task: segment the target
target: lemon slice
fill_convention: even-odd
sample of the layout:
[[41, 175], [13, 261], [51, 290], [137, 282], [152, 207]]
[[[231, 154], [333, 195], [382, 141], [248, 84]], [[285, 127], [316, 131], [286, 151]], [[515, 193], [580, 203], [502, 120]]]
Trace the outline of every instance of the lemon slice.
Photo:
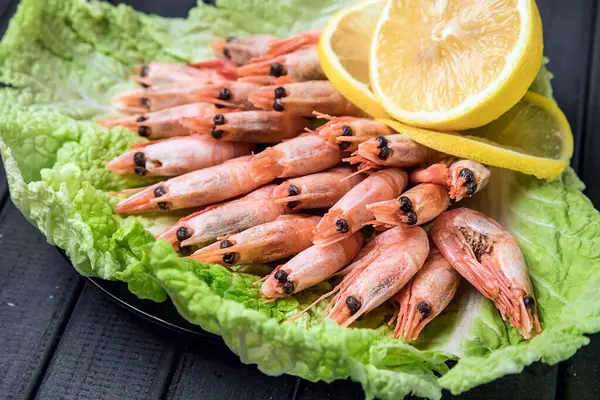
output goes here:
[[485, 126], [460, 133], [448, 132], [444, 133], [410, 126], [388, 119], [379, 120], [419, 143], [436, 150], [462, 158], [468, 158], [489, 165], [518, 171], [544, 179], [553, 179], [559, 177], [568, 164], [573, 152], [573, 137], [568, 121], [562, 112], [554, 102], [534, 92], [528, 92], [523, 99], [500, 118]]
[[370, 59], [371, 88], [387, 112], [397, 119], [411, 125], [442, 130], [461, 130], [482, 126], [505, 113], [523, 97], [534, 79], [542, 64], [543, 42], [540, 15], [534, 0], [504, 0], [500, 1], [480, 0], [395, 0], [387, 3], [377, 24], [372, 41]]
[[388, 116], [387, 112], [382, 108], [369, 87], [369, 65], [368, 61], [371, 41], [377, 21], [385, 4], [383, 0], [366, 0], [338, 11], [328, 22], [321, 35], [318, 47], [319, 58], [323, 69], [327, 77], [340, 92], [353, 103], [371, 116], [380, 117]]

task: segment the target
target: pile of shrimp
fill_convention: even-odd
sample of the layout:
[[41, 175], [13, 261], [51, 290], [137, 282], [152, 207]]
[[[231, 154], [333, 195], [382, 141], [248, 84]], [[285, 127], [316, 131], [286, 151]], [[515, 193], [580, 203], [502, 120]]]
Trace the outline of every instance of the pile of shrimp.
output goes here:
[[[454, 204], [481, 191], [490, 180], [491, 169], [475, 161], [456, 158], [425, 147], [364, 114], [340, 94], [326, 78], [319, 63], [316, 46], [321, 32], [313, 31], [282, 40], [268, 35], [229, 37], [212, 43], [216, 59], [183, 65], [153, 62], [136, 67], [131, 78], [142, 86], [114, 98], [113, 105], [121, 114], [98, 123], [106, 127], [126, 127], [149, 139], [108, 163], [107, 168], [117, 174], [161, 177], [161, 181], [150, 186], [116, 193], [130, 196], [119, 201], [115, 212], [122, 214], [191, 209], [190, 214], [158, 235], [182, 255], [203, 262], [231, 267], [240, 264], [273, 263], [273, 272], [256, 282], [266, 302], [294, 295], [329, 279], [335, 288], [289, 320], [298, 319], [316, 304], [331, 298], [324, 311], [327, 317], [345, 327], [389, 300], [398, 306], [392, 320], [394, 337], [414, 342], [425, 326], [445, 309], [454, 296], [463, 277], [496, 305], [503, 319], [508, 320], [527, 340], [541, 331], [535, 298], [523, 256], [513, 237], [500, 224], [481, 213]], [[377, 234], [373, 239], [364, 233], [370, 225]]]

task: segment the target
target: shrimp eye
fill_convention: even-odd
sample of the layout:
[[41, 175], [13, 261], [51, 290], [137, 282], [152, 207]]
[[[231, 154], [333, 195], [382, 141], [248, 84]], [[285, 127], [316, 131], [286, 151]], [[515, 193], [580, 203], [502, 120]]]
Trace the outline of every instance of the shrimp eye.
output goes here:
[[274, 93], [275, 99], [279, 99], [287, 96], [287, 93], [284, 87], [278, 87], [274, 89]]
[[214, 124], [217, 125], [224, 125], [225, 123], [225, 119], [223, 114], [217, 114], [213, 119]]
[[219, 92], [218, 99], [223, 100], [230, 100], [232, 95], [232, 93], [230, 89], [225, 87], [226, 88], [222, 88]]
[[187, 256], [192, 254], [193, 252], [193, 247], [191, 246], [181, 246], [179, 249], [179, 251], [182, 255]]
[[280, 269], [274, 274], [274, 278], [278, 281], [282, 283], [284, 283], [286, 282], [288, 277], [288, 273], [285, 271]]
[[224, 108], [226, 106], [219, 104], [214, 104], [215, 108], [220, 109]]
[[413, 208], [413, 206], [411, 201], [408, 197], [404, 196], [400, 196], [398, 200], [400, 210], [406, 213], [407, 212], [411, 211]]
[[176, 231], [176, 236], [179, 242], [180, 241], [181, 242], [185, 240], [190, 238], [192, 235], [192, 233], [187, 227], [183, 226]]
[[342, 136], [353, 136], [353, 132], [351, 127], [347, 125], [343, 125], [341, 128], [342, 134]]
[[293, 209], [294, 208], [297, 206], [298, 206], [299, 202], [297, 201], [291, 201], [286, 204], [287, 208]]
[[290, 184], [288, 188], [288, 195], [291, 196], [295, 196], [300, 194], [300, 190], [299, 189], [296, 185]]
[[411, 226], [416, 224], [417, 222], [417, 216], [415, 212], [411, 210], [406, 213], [407, 221], [407, 225]]
[[148, 73], [148, 66], [143, 64], [140, 70], [140, 77], [147, 77]]
[[224, 132], [225, 131], [216, 129], [216, 127], [213, 127], [211, 131], [211, 136], [216, 139], [221, 139], [223, 136]]
[[138, 129], [138, 134], [143, 137], [149, 137], [151, 133], [151, 128], [147, 126], [139, 126]]
[[134, 164], [137, 166], [144, 167], [146, 162], [145, 155], [143, 152], [136, 152], [133, 157]]
[[220, 248], [222, 249], [232, 247], [234, 245], [230, 240], [224, 239], [220, 244]]
[[282, 64], [278, 63], [275, 63], [271, 65], [270, 70], [270, 75], [277, 77], [279, 77], [283, 75], [284, 73], [284, 68]]
[[469, 169], [465, 168], [461, 170], [459, 174], [459, 177], [464, 179], [466, 183], [467, 182], [471, 182], [475, 180], [475, 178], [474, 173]]
[[149, 118], [145, 116], [139, 116], [136, 120], [136, 122], [139, 122], [137, 123], [145, 121]]
[[286, 281], [282, 286], [283, 291], [284, 293], [289, 295], [292, 294], [294, 290], [294, 286], [292, 282], [288, 281]]
[[284, 106], [281, 103], [279, 99], [276, 99], [273, 103], [273, 109], [276, 111], [281, 112], [285, 110]]
[[351, 295], [346, 298], [346, 305], [352, 315], [356, 313], [360, 309], [362, 305], [360, 300], [355, 297]]
[[527, 309], [531, 310], [534, 308], [535, 304], [535, 300], [530, 296], [525, 296], [523, 299], [525, 305]]
[[158, 202], [157, 204], [159, 208], [159, 209], [164, 210], [168, 210], [169, 206], [167, 202]]
[[143, 107], [150, 108], [151, 106], [151, 102], [149, 98], [143, 97], [141, 98], [140, 99], [140, 105], [145, 106]]
[[342, 142], [338, 144], [339, 149], [341, 150], [345, 150], [349, 148], [351, 144], [348, 142]]
[[469, 196], [474, 194], [477, 190], [477, 185], [475, 182], [471, 181], [470, 182], [466, 182], [464, 185], [466, 188], [466, 194], [469, 195]]
[[223, 51], [223, 55], [228, 59], [231, 59], [231, 53], [229, 49], [227, 48], [226, 47]]
[[155, 197], [160, 197], [166, 194], [166, 191], [164, 187], [163, 186], [159, 186], [154, 189], [153, 193]]
[[383, 136], [378, 136], [377, 135], [376, 140], [378, 143], [378, 148], [386, 147], [388, 144], [388, 140]]
[[222, 258], [223, 262], [227, 264], [231, 264], [235, 263], [236, 259], [236, 253], [231, 252], [229, 253], [225, 253]]
[[146, 168], [143, 166], [135, 166], [134, 169], [134, 173], [138, 176], [145, 176], [147, 172]]
[[422, 301], [417, 304], [417, 311], [422, 315], [422, 319], [426, 318], [431, 314], [432, 310], [431, 306], [427, 303], [423, 301]]
[[335, 227], [338, 232], [343, 233], [343, 234], [348, 232], [349, 231], [349, 227], [348, 222], [344, 219], [338, 219], [335, 223]]
[[378, 158], [384, 160], [388, 158], [390, 154], [390, 151], [389, 147], [381, 147], [379, 152], [378, 154]]
[[236, 36], [229, 36], [226, 38], [226, 42], [229, 43], [230, 43], [236, 39]]

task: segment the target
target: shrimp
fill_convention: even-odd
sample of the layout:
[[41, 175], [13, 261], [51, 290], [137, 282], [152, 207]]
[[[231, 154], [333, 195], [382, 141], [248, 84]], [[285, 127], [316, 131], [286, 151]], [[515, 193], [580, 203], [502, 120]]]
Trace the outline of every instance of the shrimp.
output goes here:
[[135, 174], [139, 176], [174, 176], [223, 163], [228, 160], [249, 154], [253, 148], [250, 144], [218, 141], [209, 137], [199, 136], [189, 136], [187, 137], [178, 137], [157, 141], [138, 144], [132, 146], [132, 150], [114, 159], [106, 165], [108, 169], [118, 174]]
[[307, 81], [303, 82], [286, 83], [279, 86], [276, 85], [263, 87], [249, 96], [249, 100], [258, 108], [268, 110], [272, 109], [279, 112], [286, 111], [309, 117], [313, 115], [313, 111], [335, 116], [363, 116], [364, 114], [355, 106], [341, 95], [329, 81]]
[[172, 210], [184, 208], [195, 207], [211, 204], [245, 194], [273, 180], [275, 176], [267, 171], [255, 174], [261, 178], [255, 178], [251, 156], [245, 156], [227, 161], [219, 165], [194, 171], [138, 190], [134, 195], [120, 202], [116, 207], [116, 213], [135, 213], [162, 210]]
[[318, 118], [326, 119], [329, 121], [316, 129], [314, 132], [324, 137], [329, 142], [333, 144], [338, 145], [340, 149], [349, 152], [353, 152], [358, 149], [358, 145], [372, 138], [379, 136], [391, 135], [395, 133], [391, 128], [384, 124], [367, 118], [343, 117], [335, 117], [325, 114], [314, 112], [314, 115]]
[[260, 175], [265, 173], [274, 174], [279, 178], [297, 177], [323, 171], [340, 163], [342, 156], [340, 150], [336, 147], [328, 145], [322, 138], [316, 135], [305, 134], [283, 142], [267, 149], [255, 156], [253, 163], [253, 173], [257, 175], [254, 179], [263, 179]]
[[458, 201], [465, 197], [470, 197], [485, 187], [490, 179], [491, 173], [490, 169], [479, 163], [471, 160], [461, 160], [452, 162], [452, 159], [441, 162], [413, 171], [410, 175], [410, 180], [416, 183], [428, 182], [441, 184], [448, 188], [450, 192], [450, 198], [455, 201]]
[[231, 265], [264, 263], [279, 260], [300, 252], [311, 246], [311, 233], [321, 217], [298, 214], [296, 215], [283, 215], [271, 222], [256, 226], [239, 233], [232, 235], [221, 241], [200, 249], [190, 256], [191, 259], [207, 263], [216, 263], [224, 265]]
[[465, 208], [459, 208], [444, 213], [438, 217], [432, 230], [432, 238], [441, 252], [454, 268], [496, 306], [504, 319], [508, 319], [526, 340], [541, 332], [535, 297], [523, 256], [515, 240], [502, 226], [492, 219], [477, 211]]
[[260, 188], [239, 199], [207, 207], [182, 219], [159, 235], [158, 238], [163, 238], [184, 252], [194, 246], [204, 244], [226, 235], [243, 231], [252, 227], [273, 221], [279, 216], [284, 214], [284, 207], [271, 200], [271, 195], [276, 185], [272, 184]]
[[243, 81], [219, 81], [205, 84], [195, 88], [194, 95], [197, 101], [211, 103], [215, 104], [219, 107], [239, 108], [245, 110], [251, 110], [257, 108], [248, 100], [248, 96], [262, 87], [266, 85], [272, 85], [273, 81], [255, 78], [251, 78]]
[[411, 281], [404, 286], [393, 298], [398, 302], [399, 307], [395, 316], [396, 322], [394, 333], [395, 338], [402, 336], [404, 340], [416, 340], [423, 328], [443, 311], [453, 298], [460, 284], [461, 276], [448, 262], [434, 245], [430, 244], [430, 253], [422, 268], [416, 274]]
[[289, 209], [295, 210], [317, 208], [328, 208], [332, 206], [343, 197], [346, 193], [363, 180], [362, 174], [356, 176], [350, 167], [337, 167], [326, 171], [288, 180], [279, 185], [273, 192], [273, 197], [278, 204], [284, 205]]
[[243, 111], [224, 114], [217, 114], [212, 118], [182, 118], [181, 123], [196, 133], [205, 134], [210, 134], [213, 138], [222, 140], [255, 143], [275, 143], [298, 136], [307, 127], [308, 122], [304, 117], [288, 113], [280, 113], [273, 111]]
[[218, 113], [223, 114], [232, 111], [232, 109], [226, 108], [217, 109], [213, 104], [205, 103], [194, 103], [166, 109], [137, 116], [124, 116], [98, 121], [98, 124], [108, 128], [112, 128], [118, 126], [122, 126], [133, 131], [137, 131], [140, 136], [146, 137], [152, 139], [156, 139], [180, 136], [186, 136], [192, 133], [189, 128], [184, 126], [179, 122], [183, 118], [199, 117], [213, 118]]
[[374, 309], [390, 298], [402, 288], [419, 270], [423, 265], [429, 252], [429, 244], [426, 232], [421, 227], [395, 227], [379, 235], [377, 244], [371, 247], [369, 252], [364, 254], [346, 269], [350, 271], [344, 278], [341, 283], [295, 316], [291, 318], [293, 320], [324, 299], [335, 294], [325, 311], [328, 317], [342, 326], [347, 327], [363, 315]]
[[263, 76], [268, 75], [276, 77], [286, 76], [298, 82], [321, 80], [326, 80], [327, 78], [322, 70], [318, 56], [316, 44], [300, 48], [293, 52], [259, 61], [254, 61], [237, 69], [237, 73], [241, 76]]
[[313, 45], [317, 44], [321, 34], [321, 30], [315, 30], [306, 32], [284, 39], [271, 41], [267, 46], [267, 50], [262, 57], [260, 57], [250, 60], [253, 62], [263, 61], [278, 56], [294, 52], [304, 46]]
[[358, 150], [352, 154], [352, 156], [344, 160], [354, 164], [360, 163], [359, 170], [362, 171], [376, 170], [385, 167], [412, 167], [423, 164], [432, 159], [438, 152], [415, 142], [402, 134], [393, 134], [395, 135], [381, 136], [365, 141], [358, 146]]
[[267, 298], [275, 298], [289, 296], [304, 290], [325, 280], [351, 261], [359, 251], [363, 243], [364, 239], [361, 231], [343, 240], [330, 246], [324, 247], [314, 245], [301, 252], [285, 264], [278, 267], [267, 277], [261, 288], [261, 293]]
[[151, 62], [147, 64], [135, 66], [134, 70], [137, 75], [131, 75], [130, 79], [135, 81], [145, 86], [161, 85], [184, 81], [186, 82], [193, 81], [206, 83], [237, 79], [236, 63], [226, 60], [209, 60], [206, 61], [188, 64], [175, 64], [169, 63]]
[[394, 226], [405, 225], [422, 225], [434, 219], [449, 208], [450, 202], [447, 189], [441, 185], [433, 184], [420, 184], [403, 193], [401, 196], [396, 199], [379, 202], [367, 205], [367, 210], [374, 214], [376, 221], [371, 222], [376, 226], [382, 224]]
[[251, 59], [263, 56], [267, 52], [270, 43], [279, 40], [275, 37], [270, 35], [251, 35], [249, 36], [241, 36], [243, 37], [230, 36], [225, 39], [220, 39], [212, 42], [211, 47], [214, 53], [218, 57], [223, 57], [230, 60], [239, 65], [247, 64]]
[[314, 233], [313, 243], [322, 246], [330, 245], [353, 234], [362, 228], [364, 224], [373, 220], [374, 216], [372, 212], [367, 209], [366, 205], [379, 201], [392, 199], [400, 195], [406, 186], [408, 181], [407, 173], [402, 169], [390, 168], [372, 174], [345, 194], [329, 211], [320, 222]]

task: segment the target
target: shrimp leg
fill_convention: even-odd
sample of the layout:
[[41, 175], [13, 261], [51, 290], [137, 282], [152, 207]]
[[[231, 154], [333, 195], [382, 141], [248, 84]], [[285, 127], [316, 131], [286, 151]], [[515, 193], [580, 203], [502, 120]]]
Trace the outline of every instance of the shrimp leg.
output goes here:
[[237, 69], [237, 73], [241, 76], [272, 76], [277, 77], [286, 76], [298, 82], [323, 80], [327, 79], [321, 67], [317, 51], [317, 44], [301, 47], [293, 52], [258, 61], [254, 61]]

